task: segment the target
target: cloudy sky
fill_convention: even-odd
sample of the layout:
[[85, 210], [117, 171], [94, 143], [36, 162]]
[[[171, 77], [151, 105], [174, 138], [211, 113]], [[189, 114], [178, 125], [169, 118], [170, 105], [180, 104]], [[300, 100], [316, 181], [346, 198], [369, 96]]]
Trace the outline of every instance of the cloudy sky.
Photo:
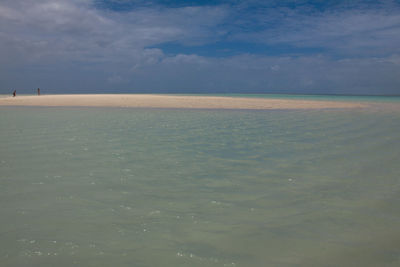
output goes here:
[[0, 93], [7, 94], [16, 89], [21, 93], [32, 93], [35, 88], [40, 87], [44, 93], [199, 93], [306, 93], [329, 94], [400, 94], [400, 1], [314, 0], [221, 0], [152, 0], [0, 0]]

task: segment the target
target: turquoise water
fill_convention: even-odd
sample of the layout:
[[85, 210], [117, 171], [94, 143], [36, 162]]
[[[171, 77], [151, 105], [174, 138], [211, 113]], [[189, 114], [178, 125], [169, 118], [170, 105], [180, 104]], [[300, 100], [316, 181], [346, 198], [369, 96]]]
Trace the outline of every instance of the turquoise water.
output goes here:
[[376, 108], [351, 110], [287, 111], [182, 110], [101, 108], [0, 107], [0, 266], [254, 266], [398, 266], [400, 262], [400, 141], [400, 111], [394, 109]]
[[[212, 96], [226, 96], [235, 97], [258, 98], [282, 99], [313, 100], [339, 101], [362, 102], [369, 102], [378, 103], [382, 102], [384, 103], [388, 102], [400, 103], [400, 96], [379, 96], [381, 95], [373, 96], [363, 96], [341, 95], [317, 95], [285, 94], [199, 94], [197, 95]], [[194, 95], [192, 94], [186, 94], [189, 95]]]

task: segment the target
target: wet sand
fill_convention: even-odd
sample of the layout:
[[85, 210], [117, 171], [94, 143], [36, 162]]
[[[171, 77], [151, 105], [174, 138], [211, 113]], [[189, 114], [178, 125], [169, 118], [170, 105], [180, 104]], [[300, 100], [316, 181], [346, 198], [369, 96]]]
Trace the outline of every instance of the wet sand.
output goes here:
[[359, 108], [368, 107], [366, 103], [316, 100], [280, 99], [256, 98], [235, 97], [213, 96], [191, 96], [169, 95], [131, 94], [73, 94], [69, 95], [52, 95], [30, 96], [23, 96], [0, 98], [0, 106], [61, 106], [104, 107], [126, 107], [149, 108], [173, 108], [206, 109], [252, 109], [256, 110], [277, 109], [324, 109], [347, 108]]

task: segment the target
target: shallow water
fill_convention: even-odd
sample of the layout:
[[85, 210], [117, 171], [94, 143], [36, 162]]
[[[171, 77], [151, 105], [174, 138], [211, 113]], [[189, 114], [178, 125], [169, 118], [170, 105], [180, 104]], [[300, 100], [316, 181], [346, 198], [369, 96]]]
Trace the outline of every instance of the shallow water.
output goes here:
[[0, 107], [0, 266], [247, 266], [398, 266], [400, 262], [400, 141], [400, 111], [375, 108], [350, 110], [296, 111], [164, 110], [158, 109], [7, 107]]
[[[202, 96], [225, 96], [234, 97], [257, 98], [280, 99], [307, 100], [317, 100], [329, 101], [354, 102], [358, 102], [387, 103], [400, 103], [400, 95], [393, 96], [377, 95], [373, 96], [345, 95], [316, 95], [308, 94], [310, 95], [294, 94], [196, 94]], [[193, 94], [185, 94], [188, 95], [195, 95]]]

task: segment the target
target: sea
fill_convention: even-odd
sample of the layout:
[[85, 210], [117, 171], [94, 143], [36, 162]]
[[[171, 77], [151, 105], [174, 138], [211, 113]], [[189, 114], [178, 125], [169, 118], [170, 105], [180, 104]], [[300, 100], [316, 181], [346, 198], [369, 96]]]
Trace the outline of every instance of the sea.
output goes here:
[[[0, 107], [0, 266], [12, 267], [80, 266], [84, 267], [135, 266], [141, 267], [218, 266], [400, 266], [400, 102], [398, 97], [339, 97], [344, 101], [363, 101], [372, 104], [369, 108], [312, 110], [215, 110], [73, 107]], [[325, 95], [324, 99], [336, 99]]]

